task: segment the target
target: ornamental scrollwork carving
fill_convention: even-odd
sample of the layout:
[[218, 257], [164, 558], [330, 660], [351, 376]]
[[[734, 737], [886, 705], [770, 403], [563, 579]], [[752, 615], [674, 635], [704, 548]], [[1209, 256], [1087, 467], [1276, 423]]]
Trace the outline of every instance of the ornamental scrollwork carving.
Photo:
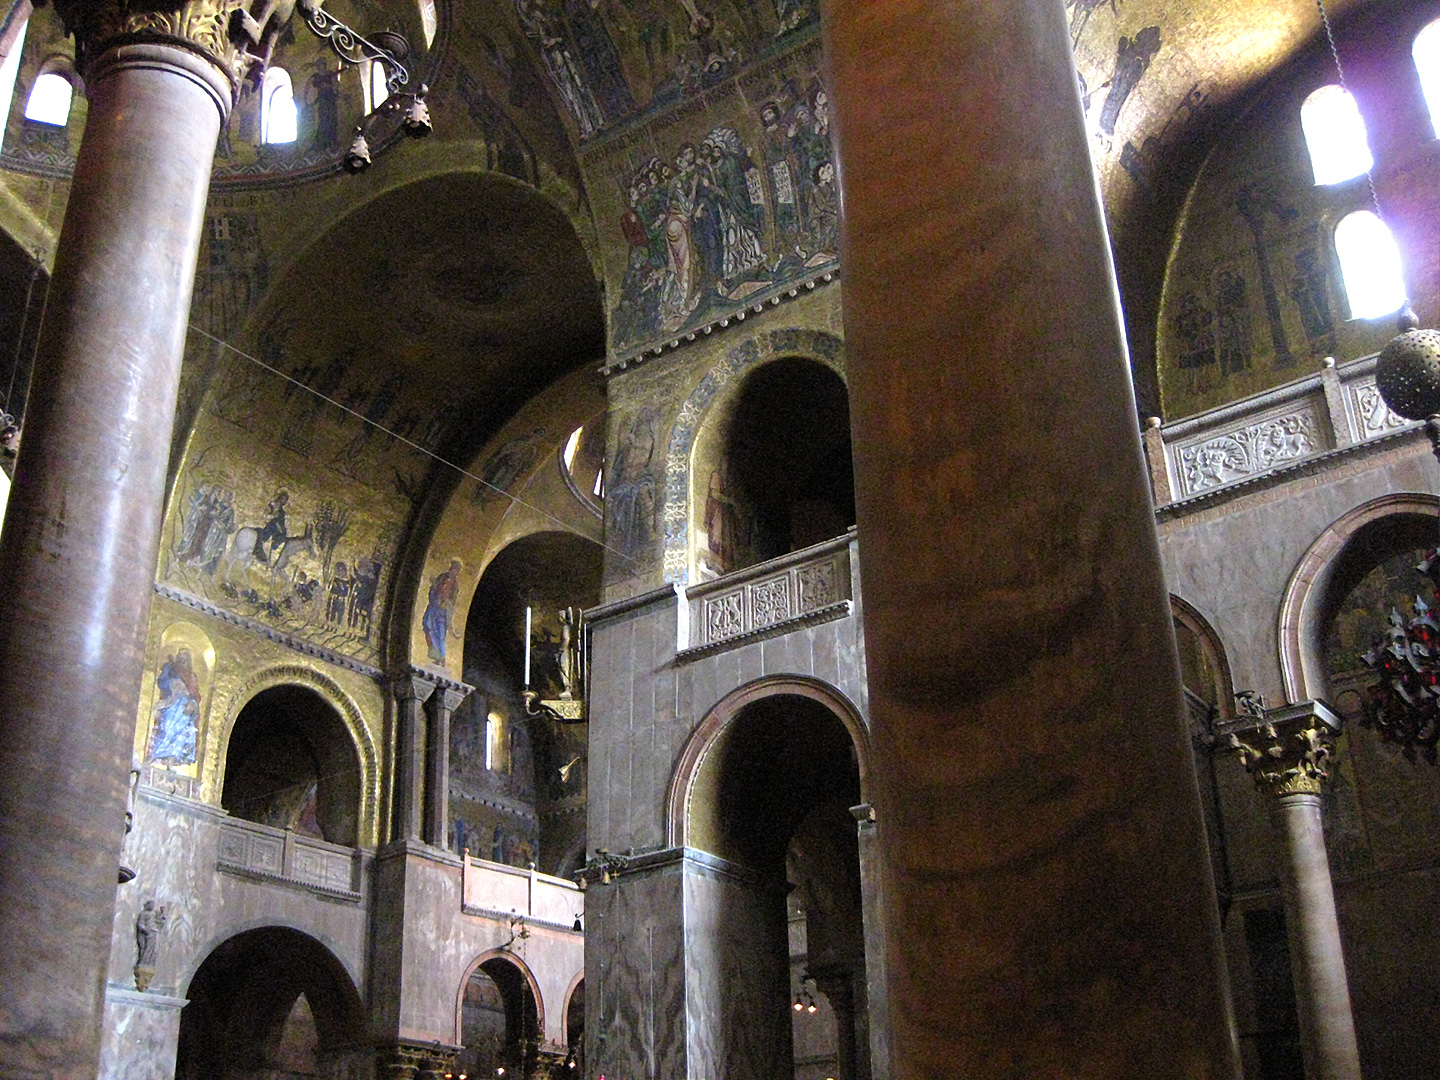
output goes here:
[[[236, 86], [248, 75], [258, 75], [268, 63], [276, 39], [294, 12], [297, 0], [54, 0], [57, 11], [77, 43], [77, 65], [83, 73], [87, 62], [114, 44], [128, 39], [138, 41], [170, 41], [202, 53], [226, 72]], [[318, 8], [318, 0], [298, 0], [300, 4]]]

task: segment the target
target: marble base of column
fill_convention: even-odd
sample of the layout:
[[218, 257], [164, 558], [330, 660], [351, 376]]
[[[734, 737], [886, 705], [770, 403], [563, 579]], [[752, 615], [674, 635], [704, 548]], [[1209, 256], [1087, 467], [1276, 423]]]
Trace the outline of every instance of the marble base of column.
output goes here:
[[1320, 796], [1312, 794], [1288, 794], [1273, 799], [1273, 819], [1285, 850], [1281, 863], [1281, 877], [1292, 970], [1295, 986], [1307, 1080], [1361, 1080], [1358, 1051], [1333, 890], [1323, 832]]
[[19, 457], [0, 546], [0, 879], [0, 1052], [0, 1074], [10, 1079], [95, 1076], [128, 776], [161, 525], [177, 387], [214, 149], [232, 91], [226, 76], [194, 51], [151, 42], [115, 48], [94, 57], [87, 73], [89, 113], [58, 248]]
[[883, 865], [892, 1078], [1104, 1077], [1108, 1080], [1234, 1080], [1239, 1064], [1171, 624], [1109, 250], [1088, 144], [1063, 0], [826, 0], [823, 21], [842, 202], [842, 278], [873, 747], [872, 775]]

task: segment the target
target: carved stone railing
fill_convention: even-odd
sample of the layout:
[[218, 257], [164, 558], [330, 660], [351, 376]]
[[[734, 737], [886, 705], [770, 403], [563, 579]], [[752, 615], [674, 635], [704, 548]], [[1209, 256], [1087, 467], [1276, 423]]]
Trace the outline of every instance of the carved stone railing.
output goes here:
[[327, 896], [356, 901], [360, 899], [360, 851], [301, 836], [292, 831], [243, 821], [230, 821], [220, 826], [216, 870], [254, 879], [298, 886]]
[[852, 605], [852, 553], [854, 530], [843, 536], [685, 589], [682, 596], [679, 654], [683, 660], [790, 631], [806, 625], [849, 616]]
[[1145, 445], [1157, 507], [1204, 498], [1214, 493], [1285, 471], [1323, 455], [1368, 443], [1419, 425], [1395, 416], [1382, 401], [1375, 385], [1375, 355], [1337, 366], [1328, 359], [1318, 372], [1288, 384], [1197, 415], [1145, 430]]
[[537, 872], [533, 868], [525, 869], [475, 858], [466, 851], [463, 864], [462, 909], [466, 914], [503, 920], [523, 918], [525, 924], [572, 932], [576, 918], [583, 919], [584, 894], [574, 882]]

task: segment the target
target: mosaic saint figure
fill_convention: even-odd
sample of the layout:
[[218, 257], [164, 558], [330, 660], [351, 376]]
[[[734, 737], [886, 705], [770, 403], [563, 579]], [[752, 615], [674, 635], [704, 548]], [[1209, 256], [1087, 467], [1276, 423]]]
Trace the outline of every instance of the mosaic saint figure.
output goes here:
[[763, 192], [757, 170], [743, 141], [733, 128], [720, 127], [713, 130], [701, 145], [705, 186], [713, 195], [719, 226], [719, 263], [714, 276], [727, 286], [765, 262], [760, 234], [763, 227]]
[[448, 569], [435, 576], [429, 591], [427, 607], [422, 617], [422, 627], [426, 639], [429, 658], [440, 663], [446, 663], [446, 652], [451, 620], [458, 593], [462, 561], [457, 558], [452, 560]]
[[587, 83], [559, 21], [543, 0], [515, 0], [517, 13], [526, 34], [539, 50], [546, 71], [563, 105], [576, 124], [582, 139], [590, 137], [604, 126], [605, 118]]
[[200, 701], [200, 692], [198, 680], [193, 670], [191, 652], [183, 647], [166, 660], [156, 680], [157, 698], [154, 708], [149, 761], [174, 765], [188, 765], [195, 763]]
[[1110, 82], [1110, 88], [1101, 110], [1099, 128], [1108, 136], [1114, 136], [1119, 113], [1162, 46], [1160, 26], [1149, 26], [1138, 31], [1133, 38], [1120, 37], [1117, 46], [1116, 66]]
[[675, 171], [669, 182], [664, 227], [668, 273], [661, 297], [662, 325], [667, 333], [678, 332], [698, 306], [701, 291], [696, 288], [696, 253], [692, 226], [696, 207], [696, 196], [699, 180], [695, 147], [688, 143], [682, 145], [677, 155]]

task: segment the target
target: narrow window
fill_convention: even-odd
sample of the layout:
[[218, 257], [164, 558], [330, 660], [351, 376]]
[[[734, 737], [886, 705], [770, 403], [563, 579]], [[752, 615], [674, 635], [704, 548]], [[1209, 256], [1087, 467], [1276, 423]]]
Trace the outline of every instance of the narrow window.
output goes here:
[[1413, 42], [1412, 53], [1431, 120], [1434, 133], [1440, 137], [1440, 20], [1435, 20], [1422, 29]]
[[1354, 98], [1337, 84], [1322, 87], [1311, 94], [1301, 106], [1301, 122], [1317, 186], [1340, 183], [1367, 172], [1373, 164], [1364, 122]]
[[438, 27], [438, 17], [434, 0], [419, 0], [419, 5], [423, 29], [425, 36], [427, 48], [433, 45]]
[[1375, 318], [1395, 312], [1406, 302], [1406, 293], [1398, 247], [1390, 231], [1381, 219], [1371, 211], [1357, 211], [1346, 216], [1337, 226], [1334, 238], [1352, 318]]
[[486, 727], [485, 768], [491, 771], [508, 771], [508, 744], [503, 717], [497, 712], [492, 711], [487, 716]]
[[284, 69], [272, 66], [266, 70], [262, 86], [262, 142], [269, 144], [284, 144], [296, 142], [298, 136], [298, 115], [290, 76]]
[[9, 119], [24, 44], [28, 28], [28, 20], [16, 32], [9, 52], [0, 65], [0, 142], [3, 142], [4, 129]]
[[27, 102], [25, 114], [26, 120], [59, 127], [67, 126], [73, 98], [73, 86], [65, 76], [54, 72], [41, 73], [36, 79]]
[[383, 62], [371, 59], [366, 66], [365, 101], [367, 115], [384, 104], [390, 95], [387, 79], [387, 70]]

